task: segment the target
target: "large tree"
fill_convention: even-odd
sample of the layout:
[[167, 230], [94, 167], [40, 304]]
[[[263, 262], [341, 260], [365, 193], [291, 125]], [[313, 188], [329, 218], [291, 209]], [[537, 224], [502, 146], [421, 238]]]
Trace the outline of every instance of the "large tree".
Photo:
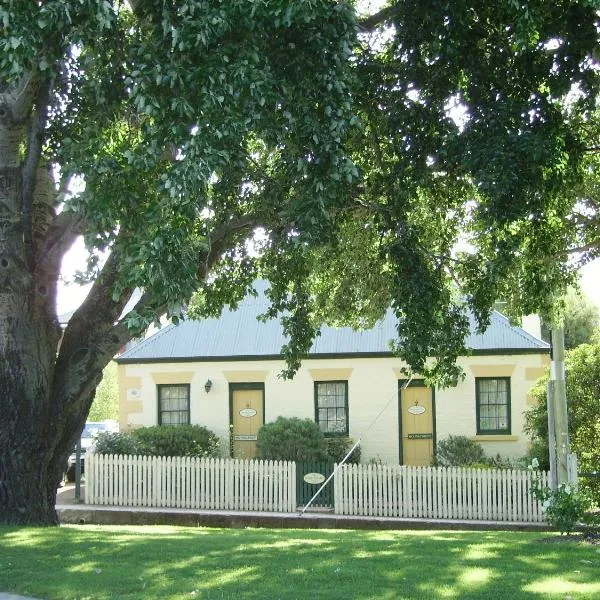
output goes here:
[[[453, 360], [462, 352], [470, 307], [484, 327], [493, 300], [511, 290], [514, 305], [529, 310], [546, 304], [548, 290], [570, 279], [566, 254], [574, 243], [564, 224], [583, 204], [574, 190], [584, 188], [592, 116], [598, 89], [598, 68], [592, 56], [598, 42], [597, 16], [592, 2], [580, 1], [464, 2], [393, 2], [378, 13], [358, 20], [352, 2], [272, 0], [49, 0], [34, 3], [4, 0], [0, 5], [0, 317], [2, 336], [0, 381], [0, 521], [53, 524], [55, 491], [68, 455], [81, 430], [104, 366], [123, 344], [164, 313], [176, 320], [193, 292], [202, 290], [199, 314], [213, 313], [243, 297], [258, 273], [271, 281], [272, 316], [281, 315], [291, 340], [283, 350], [291, 375], [324, 320], [368, 325], [390, 304], [400, 319], [398, 353], [415, 369], [444, 384], [458, 377]], [[89, 268], [92, 290], [61, 336], [54, 302], [62, 256], [80, 234], [92, 252]], [[135, 307], [122, 314], [136, 288], [143, 292]], [[458, 241], [469, 241], [469, 252], [456, 253]], [[252, 250], [248, 244], [259, 227], [263, 233]]]
[[[349, 100], [350, 53], [355, 37], [354, 13], [346, 2], [151, 1], [58, 0], [32, 3], [7, 1], [0, 4], [0, 321], [0, 521], [47, 524], [56, 522], [55, 495], [67, 458], [83, 426], [104, 367], [124, 343], [163, 313], [176, 317], [184, 303], [221, 257], [226, 263], [260, 225], [283, 236], [293, 230], [298, 239], [326, 237], [331, 226], [329, 215], [344, 198], [343, 189], [355, 176], [355, 169], [341, 146], [351, 117]], [[63, 254], [82, 233], [92, 253], [90, 276], [95, 283], [62, 334], [55, 314], [57, 285]], [[121, 315], [136, 288], [144, 292], [128, 315]]]

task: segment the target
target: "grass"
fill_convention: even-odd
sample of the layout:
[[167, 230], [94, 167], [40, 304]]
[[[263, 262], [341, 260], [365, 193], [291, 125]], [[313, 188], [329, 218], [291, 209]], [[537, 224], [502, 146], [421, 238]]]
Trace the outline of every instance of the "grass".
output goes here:
[[52, 600], [115, 599], [263, 599], [370, 599], [375, 600], [428, 599], [585, 599], [600, 598], [600, 547], [548, 538], [548, 533], [426, 531], [421, 532], [186, 528], [168, 527], [65, 526], [58, 528], [21, 528], [0, 526], [0, 590]]

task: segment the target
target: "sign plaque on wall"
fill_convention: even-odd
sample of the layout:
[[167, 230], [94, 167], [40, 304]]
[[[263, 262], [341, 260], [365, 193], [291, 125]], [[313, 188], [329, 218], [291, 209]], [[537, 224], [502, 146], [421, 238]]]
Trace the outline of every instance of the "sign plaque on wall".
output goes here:
[[257, 411], [251, 408], [244, 408], [239, 411], [239, 415], [243, 417], [250, 418], [256, 415]]
[[410, 414], [414, 415], [418, 415], [423, 414], [426, 410], [424, 406], [418, 405], [415, 405], [411, 406], [407, 409]]
[[323, 474], [314, 472], [312, 473], [307, 473], [303, 478], [305, 482], [309, 484], [316, 485], [323, 483], [325, 481], [325, 477]]
[[409, 439], [432, 439], [433, 437], [432, 433], [411, 433], [406, 437]]

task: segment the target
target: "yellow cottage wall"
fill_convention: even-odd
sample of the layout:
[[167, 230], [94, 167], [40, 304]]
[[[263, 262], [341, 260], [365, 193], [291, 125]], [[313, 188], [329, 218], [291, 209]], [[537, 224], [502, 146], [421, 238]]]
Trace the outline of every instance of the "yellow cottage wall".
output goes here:
[[[157, 384], [172, 383], [190, 383], [190, 423], [204, 425], [222, 438], [224, 451], [228, 448], [229, 422], [229, 383], [258, 382], [265, 384], [265, 422], [273, 421], [279, 416], [315, 419], [314, 381], [348, 380], [349, 434], [353, 439], [362, 438], [362, 463], [375, 458], [389, 464], [397, 464], [399, 460], [398, 416], [398, 380], [402, 363], [396, 358], [337, 358], [306, 360], [293, 380], [284, 382], [278, 376], [284, 366], [281, 360], [126, 364], [119, 364], [120, 425], [122, 432], [133, 427], [157, 425]], [[487, 455], [518, 457], [526, 452], [528, 440], [523, 431], [523, 414], [528, 405], [528, 392], [548, 363], [548, 355], [523, 354], [500, 356], [475, 356], [459, 359], [467, 378], [454, 388], [435, 390], [437, 442], [451, 434], [469, 436], [481, 443]], [[476, 436], [475, 376], [511, 376], [511, 436]], [[209, 378], [213, 384], [208, 394], [204, 387]]]

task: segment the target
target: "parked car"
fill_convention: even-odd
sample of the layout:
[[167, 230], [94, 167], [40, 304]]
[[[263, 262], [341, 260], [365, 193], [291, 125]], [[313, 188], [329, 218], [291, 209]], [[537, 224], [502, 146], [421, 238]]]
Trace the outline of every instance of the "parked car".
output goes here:
[[[85, 456], [87, 451], [93, 448], [96, 439], [98, 434], [106, 432], [118, 432], [118, 422], [111, 420], [107, 420], [102, 422], [86, 422], [80, 439], [81, 445], [80, 460], [82, 475], [85, 470]], [[67, 481], [71, 482], [75, 481], [76, 475], [76, 448], [74, 448], [73, 453], [69, 456], [66, 474]]]

